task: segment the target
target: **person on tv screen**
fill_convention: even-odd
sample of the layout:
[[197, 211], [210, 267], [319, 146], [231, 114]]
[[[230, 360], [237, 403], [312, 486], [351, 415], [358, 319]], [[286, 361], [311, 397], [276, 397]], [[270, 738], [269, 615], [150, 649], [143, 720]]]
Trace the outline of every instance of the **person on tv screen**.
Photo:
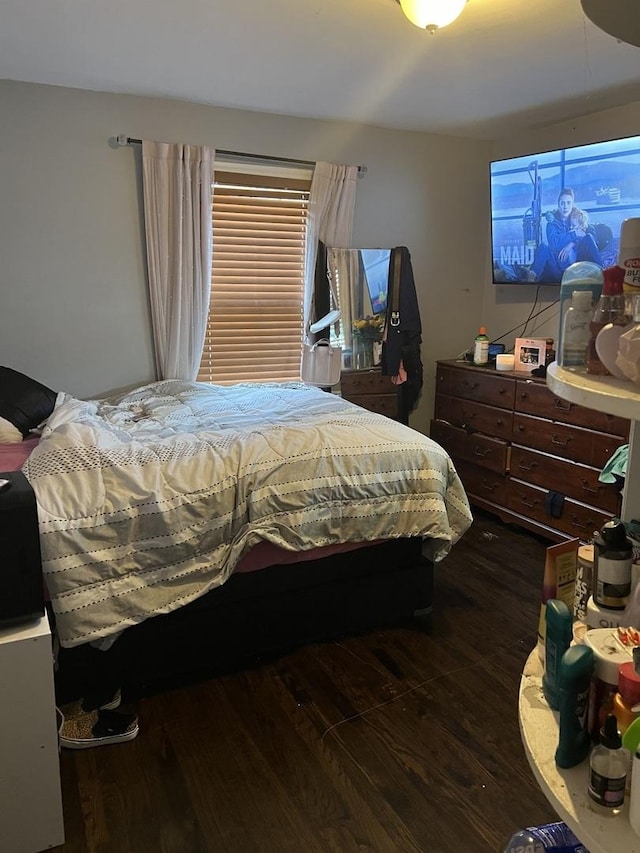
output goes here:
[[570, 187], [561, 189], [558, 199], [558, 208], [549, 217], [546, 228], [547, 244], [542, 243], [536, 248], [533, 261], [528, 272], [528, 281], [533, 281], [559, 283], [566, 268], [577, 261], [590, 261], [601, 265], [601, 257], [594, 237], [589, 229], [587, 213], [576, 206], [574, 192]]

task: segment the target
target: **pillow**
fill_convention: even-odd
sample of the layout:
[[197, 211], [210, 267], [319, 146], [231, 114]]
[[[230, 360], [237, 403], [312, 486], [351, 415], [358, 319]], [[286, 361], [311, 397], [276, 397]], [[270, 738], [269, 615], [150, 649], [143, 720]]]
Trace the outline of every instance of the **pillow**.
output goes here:
[[4, 418], [0, 417], [0, 445], [5, 444], [15, 444], [23, 441], [23, 437], [21, 432], [14, 425]]
[[0, 367], [0, 418], [9, 422], [25, 437], [51, 414], [55, 404], [57, 393], [31, 378], [8, 367]]

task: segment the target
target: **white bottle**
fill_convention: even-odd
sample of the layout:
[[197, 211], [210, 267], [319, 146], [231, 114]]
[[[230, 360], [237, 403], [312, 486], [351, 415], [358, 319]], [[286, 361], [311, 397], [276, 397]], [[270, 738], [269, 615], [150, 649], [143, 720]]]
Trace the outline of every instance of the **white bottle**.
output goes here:
[[586, 366], [586, 356], [591, 334], [590, 326], [593, 312], [592, 293], [588, 290], [574, 290], [572, 294], [571, 303], [565, 315], [562, 341], [561, 366], [567, 368], [578, 368]]

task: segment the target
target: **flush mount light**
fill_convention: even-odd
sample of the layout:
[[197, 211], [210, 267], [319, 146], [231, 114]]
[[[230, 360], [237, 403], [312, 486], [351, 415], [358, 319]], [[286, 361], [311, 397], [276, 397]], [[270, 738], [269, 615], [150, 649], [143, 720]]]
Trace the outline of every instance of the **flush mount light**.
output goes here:
[[457, 19], [466, 4], [467, 0], [397, 0], [407, 18], [416, 26], [427, 30], [433, 34], [436, 30], [448, 25]]

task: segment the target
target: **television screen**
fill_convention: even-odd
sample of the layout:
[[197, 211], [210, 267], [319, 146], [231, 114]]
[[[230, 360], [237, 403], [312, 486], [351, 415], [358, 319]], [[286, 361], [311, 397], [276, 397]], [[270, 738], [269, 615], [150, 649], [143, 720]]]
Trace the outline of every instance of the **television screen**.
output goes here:
[[616, 264], [621, 224], [625, 218], [640, 217], [640, 136], [636, 136], [492, 162], [490, 166], [491, 221], [493, 282], [497, 284], [512, 283], [530, 283], [559, 284], [565, 268], [579, 260], [593, 261], [604, 268]]

